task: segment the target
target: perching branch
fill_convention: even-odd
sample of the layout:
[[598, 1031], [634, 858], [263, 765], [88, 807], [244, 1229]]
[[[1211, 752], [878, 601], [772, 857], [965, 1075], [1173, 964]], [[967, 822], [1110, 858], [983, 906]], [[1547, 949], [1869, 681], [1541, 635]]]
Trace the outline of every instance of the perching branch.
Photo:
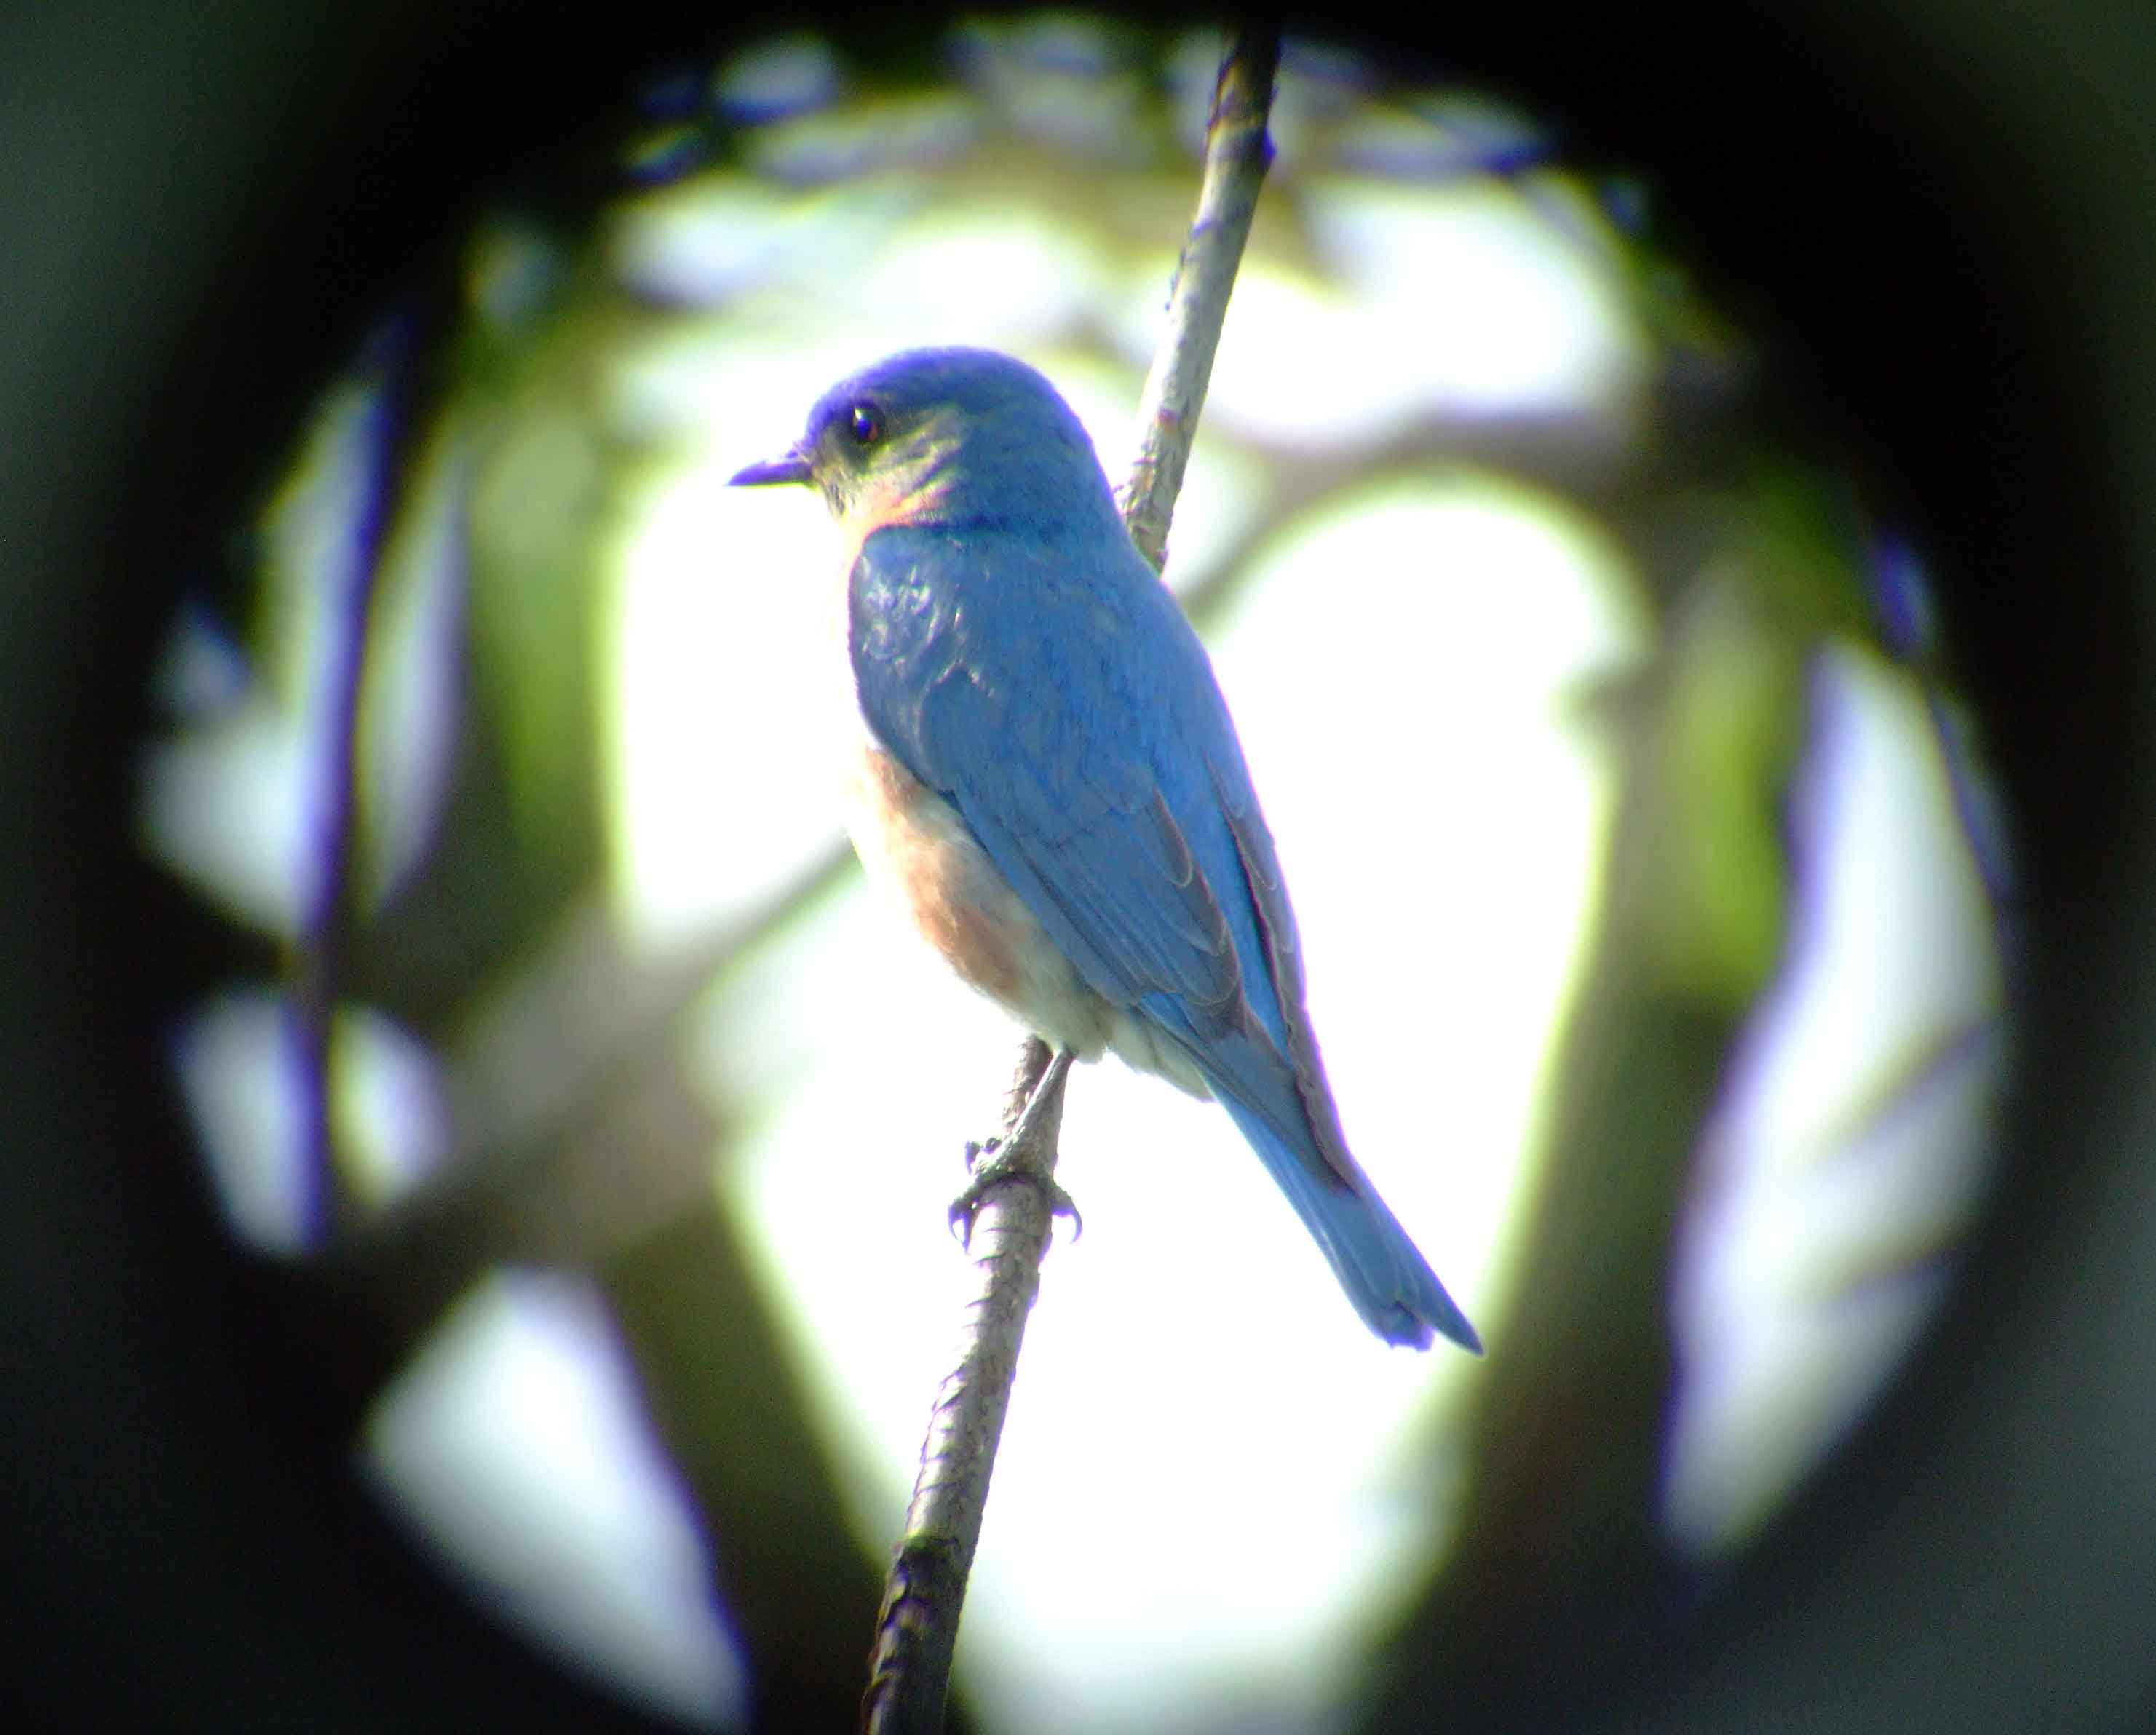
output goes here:
[[1274, 23], [1241, 28], [1231, 43], [1219, 69], [1209, 126], [1199, 207], [1171, 289], [1168, 326], [1148, 376], [1141, 401], [1142, 444], [1120, 503], [1134, 542], [1158, 572], [1165, 566], [1168, 531], [1203, 407], [1229, 300], [1272, 152], [1267, 126], [1280, 55], [1280, 28]]
[[[906, 1530], [886, 1584], [861, 1724], [869, 1735], [932, 1735], [941, 1727], [960, 1616], [1026, 1322], [1053, 1224], [1050, 1193], [1068, 1055], [1054, 1057], [1037, 1037], [1027, 1040], [1004, 1117], [1007, 1155], [1023, 1170], [987, 1186], [971, 1233], [981, 1288], [968, 1308], [957, 1366], [942, 1385], [931, 1418]], [[1171, 292], [1169, 324], [1141, 399], [1145, 434], [1121, 505], [1135, 543], [1158, 572], [1164, 564], [1168, 531], [1207, 389], [1224, 317], [1271, 150], [1266, 131], [1281, 49], [1277, 23], [1239, 30], [1224, 55], [1215, 85], [1199, 206]]]
[[[1023, 1336], [1054, 1220], [1044, 1187], [1008, 1181], [987, 1193], [968, 1238], [982, 1282], [961, 1330], [958, 1363], [943, 1382], [932, 1414], [905, 1532], [886, 1581], [863, 1707], [863, 1727], [872, 1735], [934, 1735], [941, 1729], [958, 1622]], [[1045, 1172], [1053, 1168], [1069, 1055], [1051, 1057], [1046, 1044], [1029, 1037], [1024, 1048], [1004, 1115], [1004, 1152]]]

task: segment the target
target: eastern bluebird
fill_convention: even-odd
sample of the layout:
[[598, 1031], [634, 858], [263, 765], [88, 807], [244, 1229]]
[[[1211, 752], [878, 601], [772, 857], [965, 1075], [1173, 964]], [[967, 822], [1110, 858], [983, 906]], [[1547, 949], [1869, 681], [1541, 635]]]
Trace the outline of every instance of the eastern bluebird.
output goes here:
[[994, 352], [949, 348], [900, 353], [835, 386], [819, 400], [792, 451], [733, 476], [734, 484], [813, 483], [829, 504], [844, 535], [848, 649], [863, 731], [851, 780], [850, 829], [860, 856], [956, 971], [1055, 1047], [1093, 1060], [1106, 1050], [1225, 1108], [1311, 1232], [1363, 1319], [1387, 1342], [1428, 1347], [1435, 1330], [1479, 1353], [1477, 1336], [1348, 1149], [1308, 1019], [1296, 928], [1276, 856], [1209, 657], [1178, 603], [1131, 542], [1083, 426], [1041, 374]]

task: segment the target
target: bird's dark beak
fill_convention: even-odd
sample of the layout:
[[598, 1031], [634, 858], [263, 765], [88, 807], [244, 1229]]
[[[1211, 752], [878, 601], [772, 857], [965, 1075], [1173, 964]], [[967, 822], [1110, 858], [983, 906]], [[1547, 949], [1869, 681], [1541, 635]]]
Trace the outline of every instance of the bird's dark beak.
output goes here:
[[813, 478], [809, 458], [795, 449], [776, 459], [749, 465], [729, 478], [729, 485], [747, 486], [807, 483]]

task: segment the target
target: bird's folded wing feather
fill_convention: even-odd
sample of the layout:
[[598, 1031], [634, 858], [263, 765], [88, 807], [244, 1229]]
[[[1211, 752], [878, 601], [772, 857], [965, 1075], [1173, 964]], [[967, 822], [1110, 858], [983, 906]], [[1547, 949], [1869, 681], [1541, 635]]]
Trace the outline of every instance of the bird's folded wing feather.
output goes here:
[[1149, 1019], [1331, 1178], [1353, 1187], [1361, 1176], [1342, 1140], [1305, 1014], [1296, 932], [1277, 861], [1208, 660], [1177, 604], [1129, 545], [1076, 552], [1009, 531], [896, 528], [866, 539], [851, 576], [851, 651], [863, 716], [885, 745], [958, 810], [983, 847], [1096, 993]]

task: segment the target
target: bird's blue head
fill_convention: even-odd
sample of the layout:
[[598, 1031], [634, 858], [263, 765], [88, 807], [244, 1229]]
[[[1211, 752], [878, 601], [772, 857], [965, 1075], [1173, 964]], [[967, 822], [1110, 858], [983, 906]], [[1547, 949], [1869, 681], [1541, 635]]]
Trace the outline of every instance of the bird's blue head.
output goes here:
[[887, 525], [993, 524], [1043, 531], [1122, 529], [1112, 497], [1087, 434], [1075, 416], [1042, 374], [1012, 357], [985, 349], [920, 349], [895, 355], [834, 386], [814, 406], [803, 438], [783, 458], [743, 470], [731, 479], [736, 485], [807, 482], [816, 486], [855, 539]]

